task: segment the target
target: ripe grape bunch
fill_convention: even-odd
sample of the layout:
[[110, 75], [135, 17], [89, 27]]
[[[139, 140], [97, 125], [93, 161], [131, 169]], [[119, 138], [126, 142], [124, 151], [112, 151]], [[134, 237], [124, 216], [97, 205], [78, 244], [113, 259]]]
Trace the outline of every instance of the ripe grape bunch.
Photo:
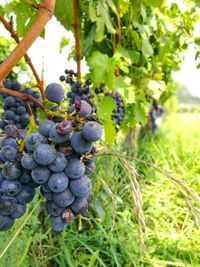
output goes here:
[[[122, 99], [122, 98], [118, 92], [114, 92], [108, 91], [103, 94], [106, 96], [111, 96], [114, 101], [116, 105], [116, 109], [113, 110], [112, 117], [113, 120], [116, 125], [120, 125], [123, 122], [124, 118], [124, 103]], [[99, 88], [95, 88], [95, 92], [96, 94], [100, 94], [104, 92], [103, 86], [102, 84]]]
[[[48, 119], [40, 122], [37, 132], [31, 133], [25, 140], [23, 152], [19, 152], [16, 140], [8, 136], [2, 143], [1, 158], [3, 163], [0, 188], [1, 195], [0, 200], [0, 230], [4, 231], [10, 228], [14, 224], [14, 219], [22, 216], [25, 211], [25, 207], [26, 203], [30, 202], [34, 196], [36, 187], [40, 186], [40, 191], [46, 200], [46, 211], [50, 216], [53, 229], [58, 232], [64, 230], [68, 223], [72, 220], [79, 214], [86, 216], [88, 208], [88, 204], [92, 198], [92, 186], [88, 175], [94, 171], [95, 167], [93, 160], [96, 153], [93, 143], [101, 138], [102, 134], [102, 128], [97, 122], [88, 120], [92, 112], [92, 108], [86, 101], [80, 100], [76, 100], [69, 110], [69, 114], [61, 112], [62, 121], [58, 123]], [[60, 103], [64, 97], [64, 89], [58, 84], [53, 83], [47, 86], [45, 92], [48, 100], [55, 103]], [[12, 135], [19, 135], [19, 131], [15, 126], [15, 132], [12, 126]], [[55, 116], [59, 116], [58, 111]]]
[[65, 71], [66, 77], [65, 75], [61, 75], [60, 77], [60, 81], [64, 81], [68, 84], [70, 85], [70, 92], [67, 93], [67, 97], [69, 98], [69, 104], [70, 106], [74, 104], [75, 102], [75, 100], [83, 100], [89, 103], [92, 106], [94, 113], [96, 109], [94, 103], [90, 100], [95, 97], [94, 96], [91, 92], [90, 87], [92, 83], [93, 82], [89, 79], [86, 80], [84, 84], [80, 81], [75, 81], [76, 76], [77, 78], [77, 73], [76, 73], [72, 70], [70, 70], [66, 69]]
[[[14, 124], [19, 129], [25, 128], [28, 125], [29, 121], [29, 115], [26, 107], [23, 101], [18, 98], [13, 96], [3, 95], [3, 107], [4, 111], [2, 115], [2, 119], [0, 122], [0, 127], [3, 131], [4, 130], [6, 125]], [[5, 88], [21, 92], [27, 94], [31, 95], [39, 100], [40, 96], [38, 93], [34, 91], [29, 88], [22, 90], [21, 84], [18, 82], [13, 82], [7, 79], [3, 83]], [[32, 103], [30, 103], [34, 116], [36, 113], [36, 106]]]

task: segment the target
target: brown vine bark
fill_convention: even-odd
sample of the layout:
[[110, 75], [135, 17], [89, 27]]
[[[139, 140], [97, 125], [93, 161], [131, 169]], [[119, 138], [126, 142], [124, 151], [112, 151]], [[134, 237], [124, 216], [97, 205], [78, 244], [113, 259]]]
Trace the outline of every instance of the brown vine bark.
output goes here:
[[[40, 90], [41, 95], [43, 100], [45, 100], [46, 99], [43, 86], [43, 82], [40, 78], [30, 58], [27, 53], [24, 56], [26, 62], [29, 66], [32, 71], [33, 74], [36, 80], [37, 84], [37, 86]], [[10, 32], [11, 36], [15, 41], [18, 45], [20, 42], [20, 40], [18, 36], [13, 27], [12, 23], [8, 22], [4, 17], [0, 15], [0, 19], [6, 30]]]
[[[11, 70], [19, 61], [26, 53], [35, 40], [40, 34], [44, 27], [51, 17], [53, 13], [56, 0], [44, 0], [39, 6], [39, 11], [38, 16], [35, 21], [25, 35], [21, 41], [6, 59], [0, 66], [0, 84], [2, 84], [3, 79], [8, 75]], [[2, 92], [1, 89], [0, 92]]]
[[74, 16], [74, 20], [73, 24], [75, 40], [76, 55], [77, 69], [77, 76], [79, 80], [81, 77], [81, 57], [80, 44], [79, 33], [78, 16], [78, 0], [73, 0]]

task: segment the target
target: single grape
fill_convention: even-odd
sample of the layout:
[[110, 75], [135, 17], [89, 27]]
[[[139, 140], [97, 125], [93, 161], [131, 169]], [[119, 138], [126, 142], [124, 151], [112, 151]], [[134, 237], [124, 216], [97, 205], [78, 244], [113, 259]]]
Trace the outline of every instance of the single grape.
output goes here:
[[39, 166], [37, 167], [33, 170], [31, 171], [31, 175], [34, 182], [38, 184], [42, 184], [46, 182], [49, 178], [51, 174], [50, 170], [45, 166]]
[[56, 158], [56, 151], [51, 145], [45, 144], [41, 144], [41, 145], [36, 147], [33, 154], [34, 159], [38, 164], [43, 165], [48, 165], [52, 163]]
[[21, 89], [21, 84], [20, 83], [16, 81], [17, 82], [13, 82], [12, 87], [13, 90], [20, 91]]
[[55, 173], [51, 175], [48, 181], [48, 186], [50, 189], [52, 191], [57, 193], [62, 192], [67, 188], [69, 182], [68, 177], [64, 174], [66, 173], [63, 172], [59, 173]]
[[65, 76], [63, 75], [61, 75], [59, 79], [61, 80], [59, 81], [65, 81]]
[[70, 140], [71, 144], [72, 147], [75, 152], [81, 154], [88, 152], [90, 152], [92, 148], [92, 143], [85, 140], [82, 136], [82, 132], [75, 132], [72, 136]]
[[19, 106], [17, 109], [17, 114], [22, 115], [27, 113], [27, 111], [25, 107], [23, 106]]
[[4, 99], [4, 103], [6, 107], [13, 107], [15, 104], [15, 98], [13, 96], [9, 96]]
[[11, 218], [19, 218], [23, 216], [25, 214], [26, 210], [26, 205], [21, 204], [17, 204], [17, 206], [16, 210], [12, 213], [10, 215]]
[[16, 210], [17, 206], [17, 201], [15, 197], [13, 197], [5, 196], [5, 195], [0, 197], [0, 214], [5, 215], [9, 215], [11, 214]]
[[91, 189], [91, 184], [90, 179], [86, 176], [84, 176], [79, 179], [73, 180], [70, 181], [69, 186], [70, 189], [73, 195], [77, 197], [84, 197]]
[[8, 80], [10, 79], [5, 79], [3, 82], [4, 87], [8, 89], [12, 89], [12, 85], [13, 85], [12, 81]]
[[82, 134], [85, 140], [86, 139], [88, 141], [93, 142], [98, 140], [102, 137], [103, 131], [101, 125], [98, 123], [93, 121], [89, 121], [91, 122], [88, 122], [84, 125], [82, 130]]
[[52, 83], [50, 84], [46, 87], [45, 92], [46, 96], [49, 101], [58, 103], [62, 101], [64, 98], [64, 91], [62, 86], [56, 83]]
[[2, 172], [3, 176], [7, 178], [7, 179], [14, 180], [20, 177], [21, 173], [22, 173], [20, 168], [18, 164], [15, 162], [8, 162], [8, 161], [3, 165]]
[[65, 154], [61, 152], [56, 152], [56, 159], [48, 166], [51, 171], [54, 172], [61, 172], [66, 168], [67, 162], [66, 157], [65, 159]]
[[21, 116], [21, 122], [22, 126], [26, 126], [29, 122], [29, 114], [27, 113], [22, 115]]
[[21, 182], [14, 180], [9, 180], [5, 179], [2, 184], [1, 187], [2, 192], [8, 196], [15, 196], [21, 191], [22, 187], [22, 186]]
[[36, 161], [34, 159], [32, 154], [25, 153], [22, 157], [21, 159], [21, 163], [24, 168], [28, 170], [31, 170], [35, 169], [38, 165]]
[[15, 115], [15, 113], [14, 112], [10, 110], [6, 110], [3, 114], [3, 117], [7, 120], [12, 120]]
[[69, 160], [66, 167], [65, 172], [68, 177], [72, 179], [77, 179], [81, 177], [85, 172], [85, 166], [83, 162], [78, 159], [73, 159]]
[[9, 216], [4, 216], [0, 214], [0, 231], [5, 231], [9, 229], [13, 226], [14, 222], [14, 219]]
[[74, 196], [69, 189], [68, 187], [66, 190], [60, 193], [54, 193], [53, 195], [53, 199], [56, 204], [60, 207], [63, 207], [64, 208], [70, 205], [71, 205], [74, 200], [75, 197]]
[[61, 217], [62, 216], [57, 216], [59, 217], [52, 217], [51, 220], [52, 227], [54, 231], [58, 232], [62, 231], [66, 228], [67, 224]]

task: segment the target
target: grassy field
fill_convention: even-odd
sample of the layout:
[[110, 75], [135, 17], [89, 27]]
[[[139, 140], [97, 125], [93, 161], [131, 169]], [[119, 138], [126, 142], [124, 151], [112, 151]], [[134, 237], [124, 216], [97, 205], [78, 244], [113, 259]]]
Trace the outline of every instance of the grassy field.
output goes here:
[[[199, 198], [194, 193], [191, 188], [200, 193], [200, 115], [184, 114], [172, 114], [167, 116], [159, 131], [152, 137], [141, 138], [137, 155], [137, 159], [127, 158], [121, 153], [97, 157], [97, 169], [92, 178], [94, 190], [94, 200], [89, 215], [90, 221], [83, 221], [77, 220], [70, 224], [66, 231], [60, 234], [54, 234], [49, 226], [49, 218], [43, 215], [43, 203], [38, 204], [39, 199], [36, 199], [25, 216], [15, 224], [14, 228], [6, 233], [0, 233], [0, 267], [29, 267], [77, 267], [81, 266], [85, 267], [102, 266], [106, 267], [117, 266], [130, 267], [151, 266], [155, 267], [174, 266], [196, 267], [200, 266], [200, 232], [194, 225], [191, 212], [198, 225], [200, 217], [196, 208], [200, 208]], [[142, 201], [141, 205], [138, 196], [138, 180], [140, 188]]]

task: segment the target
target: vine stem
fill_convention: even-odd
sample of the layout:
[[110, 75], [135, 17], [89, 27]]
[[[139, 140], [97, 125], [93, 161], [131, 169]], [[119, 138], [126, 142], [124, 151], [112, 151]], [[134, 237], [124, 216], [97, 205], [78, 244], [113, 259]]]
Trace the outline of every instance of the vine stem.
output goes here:
[[73, 27], [74, 29], [75, 42], [76, 54], [77, 70], [77, 76], [79, 80], [81, 77], [81, 58], [80, 43], [79, 32], [78, 15], [78, 0], [73, 0], [74, 17]]
[[35, 21], [24, 36], [23, 38], [16, 47], [0, 66], [0, 84], [2, 84], [3, 79], [9, 74], [11, 70], [19, 61], [26, 53], [35, 40], [40, 34], [43, 29], [49, 20], [52, 16], [53, 13], [56, 0], [44, 0], [39, 6], [39, 10], [38, 15]]
[[[40, 90], [41, 95], [43, 100], [47, 99], [46, 98], [45, 93], [44, 94], [43, 82], [40, 78], [30, 58], [27, 53], [24, 56], [26, 62], [29, 66], [36, 80], [37, 84], [37, 86]], [[11, 36], [15, 41], [18, 45], [20, 42], [20, 41], [19, 37], [15, 31], [11, 22], [6, 21], [6, 19], [2, 16], [0, 14], [0, 20], [4, 26], [7, 31], [9, 31]]]
[[122, 39], [121, 32], [121, 21], [120, 12], [119, 10], [117, 17], [118, 25], [117, 30], [118, 28], [118, 44], [121, 44], [121, 37]]
[[0, 94], [6, 94], [14, 96], [19, 98], [23, 101], [25, 102], [30, 101], [32, 102], [39, 107], [42, 111], [42, 112], [46, 113], [47, 111], [47, 110], [42, 104], [42, 103], [32, 96], [27, 94], [22, 93], [9, 89], [2, 87], [0, 87]]

